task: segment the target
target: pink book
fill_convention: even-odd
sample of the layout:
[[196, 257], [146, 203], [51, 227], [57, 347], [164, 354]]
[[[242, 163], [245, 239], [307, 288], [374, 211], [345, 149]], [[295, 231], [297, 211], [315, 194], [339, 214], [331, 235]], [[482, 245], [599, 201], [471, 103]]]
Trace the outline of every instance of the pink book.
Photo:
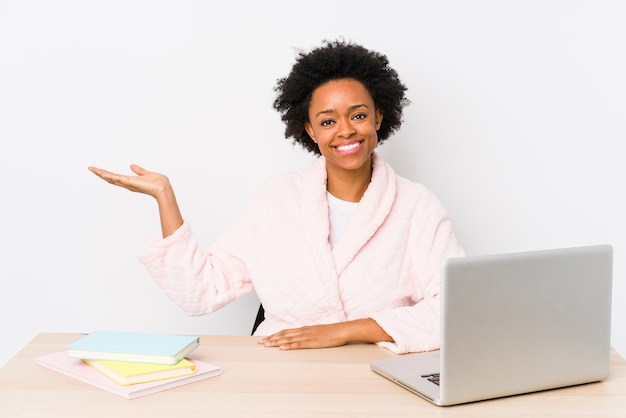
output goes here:
[[40, 356], [35, 358], [36, 364], [75, 379], [128, 399], [133, 399], [187, 384], [212, 377], [220, 375], [222, 370], [219, 367], [193, 359], [187, 359], [196, 365], [196, 370], [194, 374], [149, 382], [125, 386], [117, 383], [94, 368], [88, 365], [81, 360], [76, 358], [69, 357], [67, 351]]

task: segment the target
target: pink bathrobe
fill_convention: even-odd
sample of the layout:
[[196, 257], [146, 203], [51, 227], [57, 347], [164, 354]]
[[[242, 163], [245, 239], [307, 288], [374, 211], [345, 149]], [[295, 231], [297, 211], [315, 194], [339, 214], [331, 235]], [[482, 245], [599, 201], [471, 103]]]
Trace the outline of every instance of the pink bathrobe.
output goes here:
[[378, 343], [397, 353], [414, 352], [437, 349], [440, 341], [439, 316], [440, 271], [443, 259], [463, 256], [445, 209], [428, 189], [399, 176], [375, 153], [372, 180], [355, 213], [333, 249], [329, 243], [329, 219], [326, 192], [325, 158], [321, 157], [302, 172], [281, 174], [268, 181], [207, 252], [201, 249], [187, 221], [170, 237], [152, 240], [137, 256], [168, 296], [190, 315], [201, 315], [213, 312], [254, 289], [264, 306], [266, 319], [256, 331], [256, 335], [269, 335], [283, 329], [318, 324], [334, 323], [362, 318], [372, 318], [394, 339], [394, 343]]

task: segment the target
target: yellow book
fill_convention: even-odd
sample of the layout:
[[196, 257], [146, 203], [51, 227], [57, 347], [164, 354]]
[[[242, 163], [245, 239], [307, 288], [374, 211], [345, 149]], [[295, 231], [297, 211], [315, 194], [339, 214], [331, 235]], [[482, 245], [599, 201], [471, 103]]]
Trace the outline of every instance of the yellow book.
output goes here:
[[195, 371], [195, 364], [184, 358], [179, 362], [173, 365], [129, 362], [102, 360], [94, 360], [82, 359], [82, 361], [96, 369], [119, 384], [123, 386], [165, 379], [193, 374]]

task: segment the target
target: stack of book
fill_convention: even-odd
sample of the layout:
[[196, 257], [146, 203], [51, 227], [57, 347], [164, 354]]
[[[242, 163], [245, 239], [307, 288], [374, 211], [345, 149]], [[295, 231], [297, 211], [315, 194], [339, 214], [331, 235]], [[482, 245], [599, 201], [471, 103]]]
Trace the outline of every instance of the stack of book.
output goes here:
[[70, 345], [66, 351], [42, 356], [36, 358], [37, 364], [126, 398], [132, 399], [211, 377], [221, 375], [221, 369], [213, 365], [189, 358], [188, 355], [199, 346], [199, 337], [100, 330], [86, 335]]

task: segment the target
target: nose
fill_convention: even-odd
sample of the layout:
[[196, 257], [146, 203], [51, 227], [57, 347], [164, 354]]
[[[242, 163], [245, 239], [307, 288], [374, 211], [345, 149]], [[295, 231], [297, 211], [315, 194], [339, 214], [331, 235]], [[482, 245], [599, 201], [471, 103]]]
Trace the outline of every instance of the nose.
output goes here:
[[338, 127], [337, 132], [338, 136], [345, 138], [348, 138], [353, 135], [356, 131], [355, 127], [353, 126], [352, 121], [348, 118], [341, 118], [338, 122]]

